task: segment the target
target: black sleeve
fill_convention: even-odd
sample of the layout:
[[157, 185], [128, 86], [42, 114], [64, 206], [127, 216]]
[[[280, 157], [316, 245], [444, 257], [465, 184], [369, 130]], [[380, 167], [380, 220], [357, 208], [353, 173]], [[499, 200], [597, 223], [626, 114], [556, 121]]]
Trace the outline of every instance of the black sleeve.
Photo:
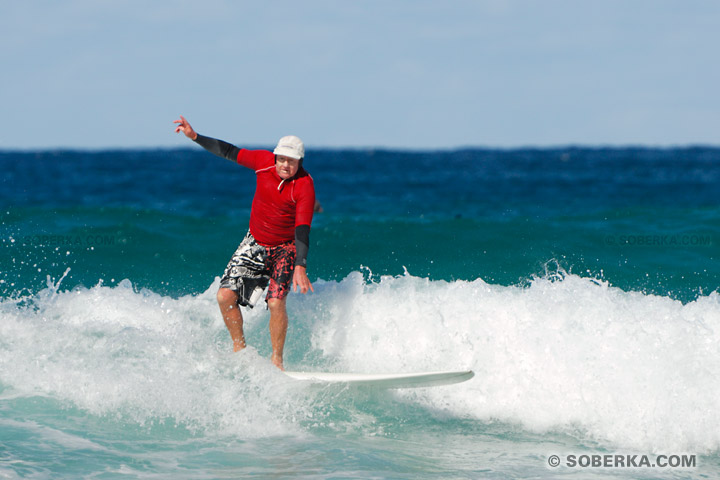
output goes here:
[[300, 266], [307, 267], [307, 256], [309, 248], [309, 239], [310, 225], [301, 225], [296, 227], [295, 232], [295, 239], [296, 255], [295, 266]]
[[238, 147], [223, 141], [197, 134], [195, 142], [210, 152], [216, 155], [227, 159], [234, 162], [237, 162], [237, 158], [240, 151]]

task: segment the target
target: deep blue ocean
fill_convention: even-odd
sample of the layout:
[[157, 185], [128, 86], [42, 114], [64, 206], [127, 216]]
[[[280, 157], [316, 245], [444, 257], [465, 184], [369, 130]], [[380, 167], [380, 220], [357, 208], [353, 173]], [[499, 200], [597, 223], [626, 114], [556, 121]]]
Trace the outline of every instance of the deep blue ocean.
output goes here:
[[[631, 478], [718, 478], [720, 471], [720, 154], [719, 148], [568, 148], [407, 151], [374, 149], [309, 150], [305, 160], [323, 210], [314, 216], [308, 265], [316, 293], [290, 295], [285, 365], [287, 369], [356, 372], [396, 372], [473, 369], [476, 377], [460, 385], [411, 390], [313, 387], [289, 379], [269, 363], [268, 312], [262, 308], [245, 311], [247, 351], [235, 354], [214, 298], [221, 273], [247, 228], [255, 181], [253, 172], [197, 148], [152, 150], [0, 152], [0, 478]], [[570, 458], [611, 455], [693, 459], [692, 467], [570, 466]]]

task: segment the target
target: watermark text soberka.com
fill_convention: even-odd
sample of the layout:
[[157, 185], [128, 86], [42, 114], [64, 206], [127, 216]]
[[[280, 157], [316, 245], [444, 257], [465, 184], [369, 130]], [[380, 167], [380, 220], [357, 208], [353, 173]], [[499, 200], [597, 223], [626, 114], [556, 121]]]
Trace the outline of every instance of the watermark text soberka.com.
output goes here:
[[606, 235], [604, 238], [604, 244], [612, 246], [638, 246], [661, 247], [707, 247], [713, 244], [712, 234], [678, 234], [668, 235], [646, 234], [621, 234], [619, 235]]
[[616, 468], [620, 469], [625, 468], [672, 468], [685, 469], [697, 467], [695, 454], [660, 454], [656, 455], [638, 454], [619, 454], [582, 454], [550, 455], [546, 458], [548, 466], [554, 468], [562, 467], [571, 468]]
[[9, 239], [11, 243], [18, 243], [22, 245], [33, 245], [47, 247], [65, 247], [78, 246], [82, 247], [107, 246], [117, 245], [126, 243], [125, 237], [118, 237], [114, 235], [102, 234], [82, 234], [66, 235], [44, 234], [38, 234], [36, 235], [28, 235]]

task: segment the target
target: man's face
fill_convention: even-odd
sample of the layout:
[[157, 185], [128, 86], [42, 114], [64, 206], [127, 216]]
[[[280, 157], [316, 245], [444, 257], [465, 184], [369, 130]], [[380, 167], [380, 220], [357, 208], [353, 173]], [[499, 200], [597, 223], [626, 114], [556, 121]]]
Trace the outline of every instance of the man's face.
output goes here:
[[276, 170], [281, 179], [285, 180], [289, 179], [294, 176], [297, 172], [299, 168], [299, 160], [289, 157], [281, 155], [276, 155]]

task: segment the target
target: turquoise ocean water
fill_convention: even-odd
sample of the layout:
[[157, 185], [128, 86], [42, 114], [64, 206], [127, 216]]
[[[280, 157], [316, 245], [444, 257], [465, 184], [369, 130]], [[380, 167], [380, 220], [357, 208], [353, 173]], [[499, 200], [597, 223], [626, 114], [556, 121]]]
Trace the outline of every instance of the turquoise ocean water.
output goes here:
[[[269, 364], [268, 312], [261, 308], [245, 312], [249, 350], [235, 355], [215, 302], [219, 275], [247, 228], [254, 185], [254, 173], [198, 150], [0, 152], [0, 478], [716, 478], [720, 473], [720, 265], [720, 149], [702, 147], [669, 149], [568, 147], [553, 149], [422, 151], [362, 150], [311, 150], [305, 160], [324, 211], [315, 215], [308, 266], [315, 294], [291, 294], [288, 305], [291, 318], [285, 361], [287, 369], [362, 372], [401, 372], [471, 368], [477, 375], [467, 383], [430, 389], [388, 391], [313, 387], [289, 380]], [[569, 459], [609, 455], [692, 458], [696, 466], [669, 468], [568, 466]], [[562, 465], [550, 466], [556, 454]]]

